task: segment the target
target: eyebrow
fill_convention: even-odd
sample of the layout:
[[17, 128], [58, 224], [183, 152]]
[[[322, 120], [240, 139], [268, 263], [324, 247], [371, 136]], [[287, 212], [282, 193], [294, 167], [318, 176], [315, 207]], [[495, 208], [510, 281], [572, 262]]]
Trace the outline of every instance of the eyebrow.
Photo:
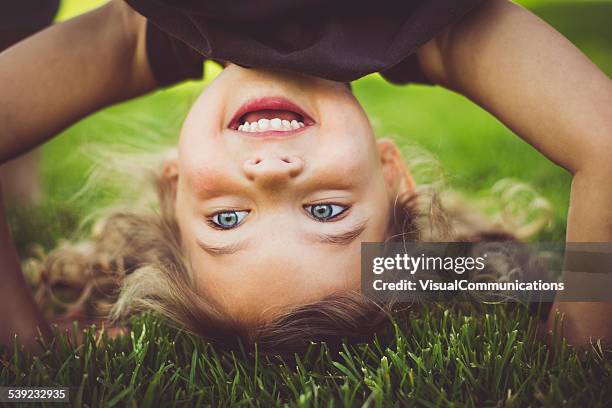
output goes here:
[[312, 234], [310, 235], [310, 239], [316, 242], [325, 244], [342, 245], [347, 245], [354, 241], [366, 228], [367, 220], [355, 224], [343, 232], [330, 234], [326, 233], [322, 234], [318, 233]]
[[[337, 245], [347, 245], [354, 241], [366, 228], [367, 220], [355, 224], [343, 232], [331, 234], [318, 234], [320, 233], [309, 234], [309, 239], [315, 242], [319, 243]], [[233, 254], [244, 249], [248, 246], [246, 241], [242, 241], [225, 245], [214, 245], [198, 240], [197, 243], [206, 252], [213, 256], [217, 256]]]
[[200, 240], [196, 241], [200, 247], [209, 254], [213, 256], [217, 256], [233, 254], [248, 247], [246, 241], [239, 241], [239, 242], [226, 245], [214, 245], [206, 243]]

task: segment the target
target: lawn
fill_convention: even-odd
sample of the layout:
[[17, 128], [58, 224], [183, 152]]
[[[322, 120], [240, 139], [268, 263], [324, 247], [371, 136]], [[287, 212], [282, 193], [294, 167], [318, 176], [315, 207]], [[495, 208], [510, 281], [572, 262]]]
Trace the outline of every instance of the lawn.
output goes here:
[[[533, 339], [533, 323], [524, 308], [485, 307], [448, 308], [434, 305], [400, 315], [386, 340], [347, 348], [339, 354], [330, 353], [323, 347], [315, 346], [306, 354], [285, 362], [249, 351], [225, 353], [199, 340], [167, 327], [150, 315], [134, 318], [131, 336], [97, 344], [91, 337], [80, 347], [71, 347], [69, 338], [58, 336], [62, 351], [34, 359], [20, 352], [0, 366], [0, 384], [71, 386], [71, 400], [76, 407], [82, 402], [90, 406], [141, 406], [192, 405], [189, 400], [212, 406], [235, 404], [317, 406], [411, 406], [612, 406], [612, 362], [604, 350], [577, 352], [556, 339], [550, 347]], [[389, 85], [375, 74], [354, 82], [354, 92], [369, 115], [378, 135], [393, 137], [408, 153], [422, 147], [438, 160], [448, 186], [475, 200], [490, 195], [492, 186], [502, 178], [527, 183], [552, 204], [554, 215], [550, 225], [538, 238], [558, 241], [564, 238], [570, 177], [561, 169], [552, 164], [487, 113], [460, 96], [437, 87]], [[99, 145], [114, 144], [139, 145], [174, 142], [191, 103], [219, 68], [207, 64], [206, 81], [183, 84], [104, 110], [76, 124], [43, 147], [42, 175], [45, 183], [45, 199], [39, 208], [12, 208], [10, 219], [17, 247], [23, 256], [31, 254], [33, 243], [49, 249], [61, 238], [74, 236], [84, 215], [113, 201], [122, 188], [111, 184], [98, 191], [81, 194]], [[610, 75], [612, 71], [612, 2], [534, 1], [522, 2], [568, 37]], [[76, 14], [101, 1], [69, 0], [61, 8], [60, 19]]]

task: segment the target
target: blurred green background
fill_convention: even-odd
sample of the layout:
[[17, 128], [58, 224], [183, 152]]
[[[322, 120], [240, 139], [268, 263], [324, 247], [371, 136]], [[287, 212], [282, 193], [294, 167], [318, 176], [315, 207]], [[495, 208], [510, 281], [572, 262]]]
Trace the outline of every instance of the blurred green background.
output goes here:
[[[492, 116], [463, 97], [438, 87], [414, 85], [394, 86], [385, 82], [376, 74], [354, 82], [354, 92], [365, 108], [379, 136], [391, 136], [402, 146], [420, 145], [439, 160], [449, 185], [471, 197], [485, 197], [497, 180], [509, 178], [530, 184], [554, 206], [553, 224], [541, 235], [542, 239], [563, 239], [570, 181], [565, 171], [550, 163], [532, 148], [513, 134]], [[42, 175], [44, 180], [45, 198], [41, 206], [34, 210], [22, 207], [12, 208], [10, 216], [16, 242], [21, 254], [27, 253], [32, 243], [38, 243], [48, 248], [53, 246], [59, 237], [68, 238], [74, 233], [80, 220], [94, 209], [106, 205], [113, 200], [119, 191], [130, 186], [117, 185], [95, 190], [93, 194], [77, 195], [87, 179], [92, 163], [89, 156], [95, 156], [95, 145], [110, 143], [138, 144], [141, 140], [172, 142], [176, 139], [183, 119], [193, 101], [201, 90], [220, 70], [212, 64], [206, 66], [205, 81], [187, 83], [157, 92], [107, 109], [84, 120], [67, 130], [43, 147]], [[608, 74], [612, 74], [612, 1], [575, 1], [525, 0], [520, 2], [564, 34]], [[64, 20], [104, 3], [99, 0], [64, 0], [57, 19]]]

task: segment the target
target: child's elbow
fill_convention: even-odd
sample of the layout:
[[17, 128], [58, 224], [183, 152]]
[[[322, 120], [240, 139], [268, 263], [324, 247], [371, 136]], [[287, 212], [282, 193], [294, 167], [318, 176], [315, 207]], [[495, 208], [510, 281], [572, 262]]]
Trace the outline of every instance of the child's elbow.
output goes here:
[[568, 146], [565, 150], [567, 151], [566, 156], [567, 169], [573, 174], [584, 173], [604, 175], [608, 176], [608, 181], [612, 183], [612, 115], [603, 126], [594, 126], [589, 129], [580, 137], [576, 137], [576, 146]]

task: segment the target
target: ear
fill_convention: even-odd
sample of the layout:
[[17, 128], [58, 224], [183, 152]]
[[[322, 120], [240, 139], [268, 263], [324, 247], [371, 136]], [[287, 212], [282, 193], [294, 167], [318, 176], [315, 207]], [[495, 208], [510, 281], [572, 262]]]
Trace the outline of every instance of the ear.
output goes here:
[[174, 202], [176, 198], [177, 187], [178, 181], [178, 160], [174, 157], [166, 160], [163, 165], [161, 175], [162, 182], [166, 187], [169, 191], [171, 200], [171, 202]]
[[395, 143], [389, 139], [381, 139], [377, 141], [379, 154], [384, 178], [390, 193], [393, 196], [407, 192], [414, 189], [415, 183], [409, 170], [402, 156], [400, 151]]

